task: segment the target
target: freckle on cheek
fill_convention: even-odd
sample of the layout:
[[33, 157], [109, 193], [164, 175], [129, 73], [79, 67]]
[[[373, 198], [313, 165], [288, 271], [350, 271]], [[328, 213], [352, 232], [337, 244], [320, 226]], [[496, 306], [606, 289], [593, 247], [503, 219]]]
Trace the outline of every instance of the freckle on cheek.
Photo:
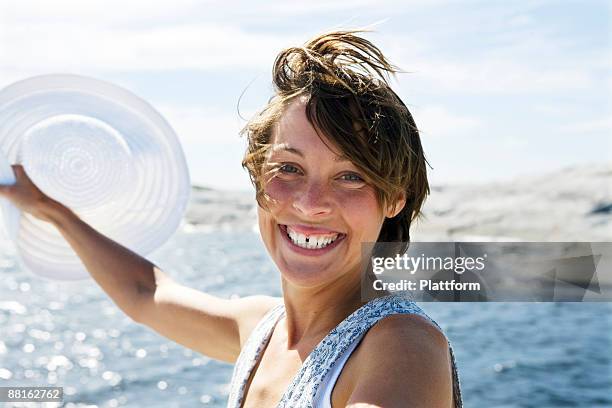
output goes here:
[[288, 199], [291, 195], [292, 191], [290, 187], [283, 183], [273, 180], [266, 185], [265, 190], [268, 195], [273, 199], [281, 201]]
[[375, 214], [378, 210], [377, 202], [374, 194], [366, 191], [351, 191], [353, 192], [348, 192], [338, 199], [342, 203], [342, 207], [347, 211], [363, 214]]

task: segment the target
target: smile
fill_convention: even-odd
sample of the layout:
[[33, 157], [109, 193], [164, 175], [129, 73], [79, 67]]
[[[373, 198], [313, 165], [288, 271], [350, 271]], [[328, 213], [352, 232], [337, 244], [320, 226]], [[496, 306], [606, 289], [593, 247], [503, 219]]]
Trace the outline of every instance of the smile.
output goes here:
[[318, 232], [306, 233], [297, 231], [290, 226], [278, 224], [282, 234], [294, 249], [299, 249], [298, 252], [303, 253], [306, 251], [310, 253], [321, 253], [326, 252], [337, 245], [347, 235], [337, 232], [328, 232], [322, 233]]

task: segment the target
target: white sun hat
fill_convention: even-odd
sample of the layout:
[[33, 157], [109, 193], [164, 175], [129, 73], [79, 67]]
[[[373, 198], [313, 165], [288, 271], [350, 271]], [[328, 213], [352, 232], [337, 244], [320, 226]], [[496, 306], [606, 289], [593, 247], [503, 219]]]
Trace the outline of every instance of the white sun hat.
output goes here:
[[[143, 256], [160, 247], [177, 229], [185, 212], [191, 191], [189, 176], [184, 154], [173, 129], [151, 105], [128, 91], [109, 83], [77, 75], [48, 75], [30, 78], [13, 84], [0, 91], [0, 184], [15, 182], [10, 164], [21, 164], [35, 185], [47, 195], [68, 207], [87, 223], [104, 235]], [[9, 236], [15, 242], [20, 259], [26, 268], [38, 275], [57, 280], [72, 280], [88, 278], [89, 273], [75, 252], [55, 227], [26, 213], [22, 214], [4, 198], [0, 197], [5, 225]]]
[[[4, 224], [7, 235], [7, 237], [15, 241], [17, 237], [20, 218], [20, 211], [9, 201], [0, 197], [0, 211], [2, 212], [4, 220]], [[14, 173], [8, 161], [0, 150], [0, 184], [7, 185], [14, 184], [16, 180], [15, 181]]]

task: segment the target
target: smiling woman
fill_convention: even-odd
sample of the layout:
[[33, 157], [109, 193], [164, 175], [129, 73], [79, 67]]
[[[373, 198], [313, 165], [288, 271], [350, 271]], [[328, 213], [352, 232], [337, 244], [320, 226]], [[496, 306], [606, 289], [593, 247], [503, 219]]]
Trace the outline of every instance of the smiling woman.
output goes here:
[[[248, 123], [242, 132], [248, 137], [248, 149], [243, 161], [257, 192], [259, 226], [264, 244], [281, 274], [284, 304], [271, 310], [261, 321], [242, 350], [234, 374], [229, 407], [236, 407], [281, 406], [293, 407], [320, 406], [425, 406], [446, 407], [462, 405], [458, 376], [452, 351], [439, 327], [412, 302], [389, 294], [364, 304], [361, 294], [362, 244], [372, 242], [395, 242], [397, 253], [404, 252], [410, 240], [409, 230], [429, 192], [425, 158], [416, 125], [407, 107], [389, 86], [388, 75], [397, 72], [378, 48], [354, 31], [339, 31], [318, 36], [301, 47], [288, 48], [280, 53], [274, 65], [273, 77], [276, 93], [265, 108]], [[399, 359], [393, 352], [413, 356]]]
[[394, 242], [398, 254], [407, 249], [411, 222], [419, 216], [422, 203], [429, 192], [425, 159], [416, 125], [406, 106], [390, 88], [385, 76], [397, 72], [376, 46], [352, 30], [322, 34], [303, 45], [282, 51], [274, 64], [275, 95], [264, 109], [243, 129], [249, 141], [243, 164], [248, 170], [256, 190], [260, 233], [266, 248], [279, 271], [283, 290], [282, 298], [255, 295], [239, 299], [223, 299], [183, 286], [146, 259], [96, 231], [65, 205], [45, 195], [31, 180], [21, 165], [14, 165], [16, 184], [0, 186], [0, 194], [25, 212], [52, 224], [73, 248], [95, 281], [129, 317], [174, 341], [213, 358], [234, 363], [228, 408], [267, 407], [299, 408], [310, 407], [462, 407], [461, 392], [452, 348], [440, 327], [413, 302], [400, 295], [381, 293], [369, 302], [361, 296], [362, 247], [365, 242]]

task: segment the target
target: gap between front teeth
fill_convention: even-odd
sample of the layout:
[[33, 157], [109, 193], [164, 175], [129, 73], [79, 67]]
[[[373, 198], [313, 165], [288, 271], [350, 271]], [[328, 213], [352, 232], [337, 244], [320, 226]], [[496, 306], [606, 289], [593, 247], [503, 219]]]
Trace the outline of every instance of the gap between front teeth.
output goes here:
[[306, 235], [292, 231], [288, 226], [287, 228], [287, 235], [291, 240], [294, 244], [300, 247], [308, 249], [317, 249], [326, 247], [332, 243], [338, 238], [339, 234], [337, 234], [321, 237], [323, 238], [318, 238], [311, 236], [307, 237]]

